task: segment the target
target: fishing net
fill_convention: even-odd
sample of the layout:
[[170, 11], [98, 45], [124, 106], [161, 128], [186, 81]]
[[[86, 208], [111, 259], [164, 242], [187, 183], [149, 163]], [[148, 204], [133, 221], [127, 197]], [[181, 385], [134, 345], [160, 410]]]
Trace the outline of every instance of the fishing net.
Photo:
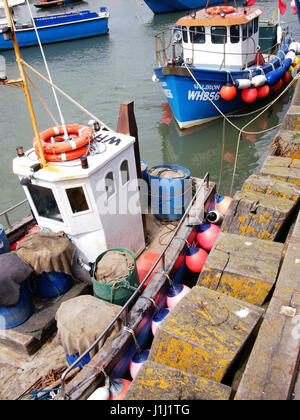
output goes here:
[[41, 274], [44, 272], [59, 272], [69, 274], [71, 274], [71, 267], [75, 249], [74, 245], [69, 241], [63, 232], [53, 233], [37, 232], [27, 236], [17, 245], [16, 252], [19, 258], [32, 267], [36, 274]]
[[97, 281], [104, 284], [109, 284], [117, 282], [123, 279], [128, 277], [133, 271], [135, 267], [134, 258], [128, 252], [124, 251], [108, 251], [101, 259], [98, 263], [95, 272], [95, 276]]
[[[62, 303], [56, 314], [57, 327], [58, 331], [58, 343], [63, 347], [66, 354], [71, 355], [78, 353], [81, 354], [91, 345], [118, 313], [122, 307], [105, 301], [89, 295], [82, 295]], [[89, 353], [92, 358], [98, 350], [103, 346], [106, 341], [110, 341], [116, 337], [123, 327], [124, 323], [124, 317], [122, 316], [114, 324], [94, 349]]]

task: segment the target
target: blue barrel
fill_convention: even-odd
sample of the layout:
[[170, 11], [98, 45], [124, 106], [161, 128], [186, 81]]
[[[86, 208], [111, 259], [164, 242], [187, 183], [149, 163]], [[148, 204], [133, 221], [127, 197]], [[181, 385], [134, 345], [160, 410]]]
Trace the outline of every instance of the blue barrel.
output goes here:
[[159, 165], [151, 168], [148, 173], [151, 199], [151, 211], [158, 219], [170, 221], [179, 220], [183, 215], [192, 197], [192, 183], [190, 177], [190, 171], [182, 166], [176, 165]]
[[10, 329], [22, 324], [30, 318], [34, 311], [34, 307], [31, 295], [28, 288], [27, 281], [25, 281], [20, 288], [20, 295], [19, 300], [17, 304], [9, 307], [0, 306], [0, 329]]
[[141, 171], [142, 179], [147, 182], [148, 182], [148, 166], [145, 160], [144, 159], [140, 159], [141, 165]]
[[148, 173], [148, 166], [145, 160], [141, 158], [141, 174], [142, 178], [141, 187], [141, 209], [143, 214], [147, 214], [148, 212], [149, 198], [149, 194]]
[[7, 237], [5, 233], [4, 227], [0, 224], [0, 254], [7, 253], [5, 252], [10, 252], [10, 246]]
[[41, 298], [49, 298], [56, 297], [68, 291], [72, 287], [73, 283], [72, 276], [65, 273], [53, 272], [44, 272], [42, 275], [38, 276], [35, 283], [34, 292], [35, 295]]

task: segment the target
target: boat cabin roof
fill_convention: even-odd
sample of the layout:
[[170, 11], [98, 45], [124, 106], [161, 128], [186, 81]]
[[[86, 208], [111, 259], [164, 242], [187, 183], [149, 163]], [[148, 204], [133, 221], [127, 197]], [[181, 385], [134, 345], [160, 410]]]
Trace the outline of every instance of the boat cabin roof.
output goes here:
[[[103, 130], [100, 130], [96, 136], [99, 142], [99, 153], [95, 154], [90, 154], [88, 157], [88, 169], [82, 169], [80, 159], [58, 162], [49, 162], [47, 166], [38, 171], [34, 175], [35, 179], [44, 180], [51, 182], [61, 181], [75, 179], [81, 179], [89, 177], [92, 173], [109, 164], [123, 152], [131, 146], [136, 141], [133, 137]], [[13, 170], [15, 174], [22, 176], [28, 176], [32, 175], [31, 166], [39, 162], [34, 149], [29, 149], [23, 157], [16, 157], [13, 161]]]
[[[184, 17], [179, 19], [176, 23], [176, 25], [185, 26], [222, 26], [241, 25], [247, 23], [265, 12], [261, 7], [244, 7], [236, 8], [230, 7], [234, 10], [230, 13], [227, 13], [223, 16], [218, 13], [223, 9], [226, 10], [226, 6], [217, 6], [199, 10]], [[209, 12], [211, 9], [211, 13]]]

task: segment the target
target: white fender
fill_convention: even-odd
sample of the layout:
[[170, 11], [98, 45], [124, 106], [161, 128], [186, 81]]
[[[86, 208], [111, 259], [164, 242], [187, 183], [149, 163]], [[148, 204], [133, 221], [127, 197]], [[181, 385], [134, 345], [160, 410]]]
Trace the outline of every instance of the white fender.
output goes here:
[[292, 42], [289, 46], [289, 51], [293, 50], [294, 52], [295, 50], [296, 55], [300, 54], [300, 43], [298, 42]]
[[264, 85], [267, 81], [266, 76], [263, 74], [255, 76], [252, 79], [252, 83], [255, 87], [259, 87]]
[[286, 59], [289, 58], [292, 60], [292, 63], [295, 61], [296, 55], [294, 51], [289, 51], [286, 55], [285, 57]]
[[282, 30], [281, 26], [278, 26], [277, 29], [277, 44], [280, 44], [282, 39]]
[[159, 80], [156, 76], [157, 75], [153, 74], [152, 79], [152, 81], [156, 83], [160, 81]]
[[235, 84], [238, 89], [242, 89], [249, 88], [251, 85], [251, 81], [248, 79], [237, 79], [235, 82]]
[[108, 399], [110, 395], [109, 388], [106, 387], [106, 385], [95, 390], [88, 398], [88, 400], [108, 400]]

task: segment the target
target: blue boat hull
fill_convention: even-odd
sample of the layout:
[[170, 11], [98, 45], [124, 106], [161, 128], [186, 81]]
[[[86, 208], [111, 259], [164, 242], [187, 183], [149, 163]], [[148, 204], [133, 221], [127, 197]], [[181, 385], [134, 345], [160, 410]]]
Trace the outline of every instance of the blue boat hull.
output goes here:
[[[179, 65], [164, 68], [158, 67], [154, 69], [155, 76], [160, 82], [179, 127], [183, 129], [202, 124], [219, 117], [223, 114], [230, 114], [248, 105], [241, 97], [242, 90], [238, 88], [235, 98], [229, 101], [222, 99], [220, 92], [222, 87], [228, 82], [235, 81], [242, 79], [249, 79], [249, 71], [231, 71], [232, 80], [228, 80], [228, 72], [224, 71], [200, 69], [193, 67], [190, 69], [193, 75], [193, 78], [187, 69]], [[280, 60], [280, 52], [277, 57], [270, 62], [273, 64], [267, 64], [261, 67], [266, 75], [267, 83], [271, 85], [275, 84], [283, 75], [288, 69], [291, 63], [291, 59]], [[252, 70], [252, 77], [262, 74], [260, 68]], [[283, 45], [282, 50], [287, 52], [287, 47]]]
[[[185, 10], [192, 9], [202, 8], [206, 6], [207, 0], [144, 0], [150, 9], [156, 14]], [[210, 0], [209, 4], [210, 6], [214, 4], [222, 3], [222, 0]]]
[[[108, 18], [98, 17], [85, 20], [79, 20], [75, 22], [65, 22], [52, 25], [43, 26], [37, 25], [39, 36], [42, 44], [52, 43], [57, 42], [90, 37], [106, 34], [108, 31]], [[20, 47], [27, 47], [37, 45], [38, 42], [34, 28], [24, 28], [16, 31], [17, 40]], [[5, 50], [12, 49], [13, 47], [12, 41], [5, 41], [2, 34], [0, 34], [0, 50]]]

